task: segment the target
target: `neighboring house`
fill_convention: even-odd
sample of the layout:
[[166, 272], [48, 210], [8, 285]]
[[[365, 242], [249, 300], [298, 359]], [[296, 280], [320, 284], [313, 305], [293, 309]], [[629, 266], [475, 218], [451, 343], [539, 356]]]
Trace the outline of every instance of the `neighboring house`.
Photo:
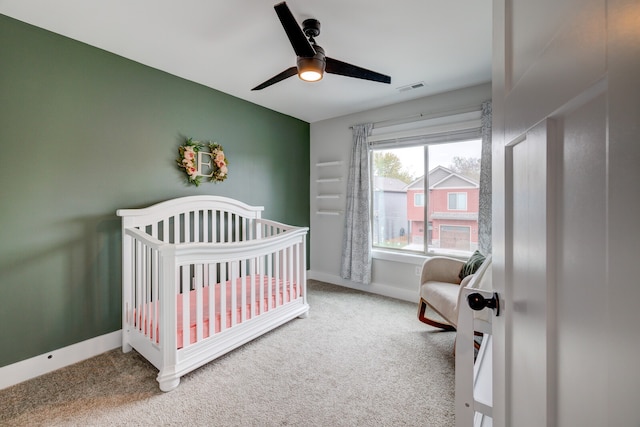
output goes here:
[[406, 183], [396, 178], [382, 177], [374, 177], [373, 202], [373, 241], [374, 245], [391, 246], [395, 243], [400, 244], [407, 244], [406, 237], [408, 230], [407, 214]]
[[479, 185], [475, 180], [452, 171], [442, 166], [438, 166], [430, 171], [428, 178], [429, 187], [427, 219], [427, 223], [425, 228], [424, 211], [425, 200], [424, 193], [424, 176], [407, 185], [407, 218], [409, 223], [410, 243], [415, 244], [423, 244], [426, 235], [428, 246], [436, 248], [472, 251], [478, 248], [478, 213]]

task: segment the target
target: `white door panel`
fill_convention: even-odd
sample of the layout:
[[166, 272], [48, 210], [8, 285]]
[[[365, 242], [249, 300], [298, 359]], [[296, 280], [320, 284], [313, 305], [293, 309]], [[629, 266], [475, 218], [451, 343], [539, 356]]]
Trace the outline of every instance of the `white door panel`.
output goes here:
[[[513, 34], [513, 41], [507, 45], [504, 71], [506, 80], [505, 115], [505, 139], [510, 142], [521, 135], [586, 89], [590, 87], [606, 73], [606, 2], [602, 0], [571, 0], [536, 2], [528, 0], [513, 0], [507, 3], [512, 10], [511, 30], [507, 34]], [[541, 32], [550, 25], [554, 32]], [[540, 15], [546, 15], [544, 20], [534, 18]]]
[[511, 397], [510, 403], [512, 418], [508, 425], [538, 426], [540, 417], [545, 418], [548, 411], [548, 376], [553, 364], [548, 355], [549, 293], [553, 283], [548, 276], [548, 260], [547, 241], [552, 219], [547, 216], [547, 200], [549, 196], [547, 175], [548, 153], [547, 149], [548, 129], [554, 124], [545, 122], [528, 132], [525, 138], [508, 147], [511, 172], [512, 192], [506, 196], [511, 209], [511, 227], [508, 232], [512, 237], [511, 263], [516, 266], [508, 277], [508, 281], [511, 285], [506, 294], [510, 308], [505, 314], [511, 326], [507, 339], [511, 369], [507, 384]]
[[601, 402], [605, 401], [607, 396], [606, 388], [592, 387], [594, 383], [606, 383], [606, 371], [601, 363], [607, 358], [603, 346], [593, 344], [606, 342], [607, 311], [606, 264], [607, 237], [606, 232], [606, 173], [607, 169], [606, 146], [606, 99], [603, 93], [595, 98], [566, 112], [557, 118], [558, 126], [556, 197], [557, 224], [556, 228], [557, 266], [556, 314], [557, 324], [557, 355], [558, 425], [607, 425], [604, 408]]
[[640, 352], [640, 277], [637, 272], [640, 261], [640, 47], [640, 1], [636, 0], [494, 0], [493, 148], [493, 288], [500, 293], [505, 315], [494, 319], [493, 418], [495, 426], [640, 426], [640, 370], [637, 359]]

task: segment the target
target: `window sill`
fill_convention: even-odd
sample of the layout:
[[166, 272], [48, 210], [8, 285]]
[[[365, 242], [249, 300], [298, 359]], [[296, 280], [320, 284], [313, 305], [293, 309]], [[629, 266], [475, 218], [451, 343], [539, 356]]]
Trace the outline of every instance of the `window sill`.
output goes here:
[[459, 259], [463, 261], [467, 261], [470, 255], [462, 256], [455, 254], [431, 252], [427, 255], [411, 253], [403, 253], [392, 251], [388, 251], [377, 249], [372, 249], [372, 258], [382, 260], [415, 265], [422, 265], [426, 259], [436, 256], [444, 256], [452, 258]]
[[428, 256], [420, 254], [405, 253], [401, 253], [376, 249], [372, 250], [372, 259], [378, 259], [416, 265], [422, 265]]

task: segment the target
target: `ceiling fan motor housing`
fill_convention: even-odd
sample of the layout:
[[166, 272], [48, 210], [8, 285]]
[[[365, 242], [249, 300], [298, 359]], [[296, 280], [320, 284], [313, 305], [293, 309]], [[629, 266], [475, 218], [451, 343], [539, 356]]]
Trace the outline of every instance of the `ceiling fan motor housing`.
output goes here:
[[[303, 80], [312, 81], [316, 81], [321, 79], [324, 73], [326, 65], [326, 61], [324, 49], [319, 46], [314, 44], [313, 47], [317, 53], [311, 57], [297, 57], [297, 64], [298, 74]], [[308, 80], [303, 77], [304, 72], [314, 72], [319, 74], [319, 78], [315, 78], [312, 80]]]
[[320, 34], [320, 23], [318, 20], [314, 19], [307, 19], [302, 22], [303, 31], [307, 38], [311, 38], [316, 37]]

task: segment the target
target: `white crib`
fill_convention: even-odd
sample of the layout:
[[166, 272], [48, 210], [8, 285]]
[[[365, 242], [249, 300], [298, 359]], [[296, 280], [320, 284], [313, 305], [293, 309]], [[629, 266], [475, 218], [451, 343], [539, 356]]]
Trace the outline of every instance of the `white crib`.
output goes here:
[[296, 227], [261, 219], [262, 207], [251, 206], [230, 198], [215, 196], [190, 196], [167, 201], [142, 209], [119, 209], [116, 214], [122, 218], [123, 292], [122, 323], [123, 351], [128, 352], [133, 348], [159, 369], [158, 380], [161, 391], [171, 391], [179, 385], [181, 376], [296, 317], [306, 317], [309, 309], [306, 298], [306, 227]]

